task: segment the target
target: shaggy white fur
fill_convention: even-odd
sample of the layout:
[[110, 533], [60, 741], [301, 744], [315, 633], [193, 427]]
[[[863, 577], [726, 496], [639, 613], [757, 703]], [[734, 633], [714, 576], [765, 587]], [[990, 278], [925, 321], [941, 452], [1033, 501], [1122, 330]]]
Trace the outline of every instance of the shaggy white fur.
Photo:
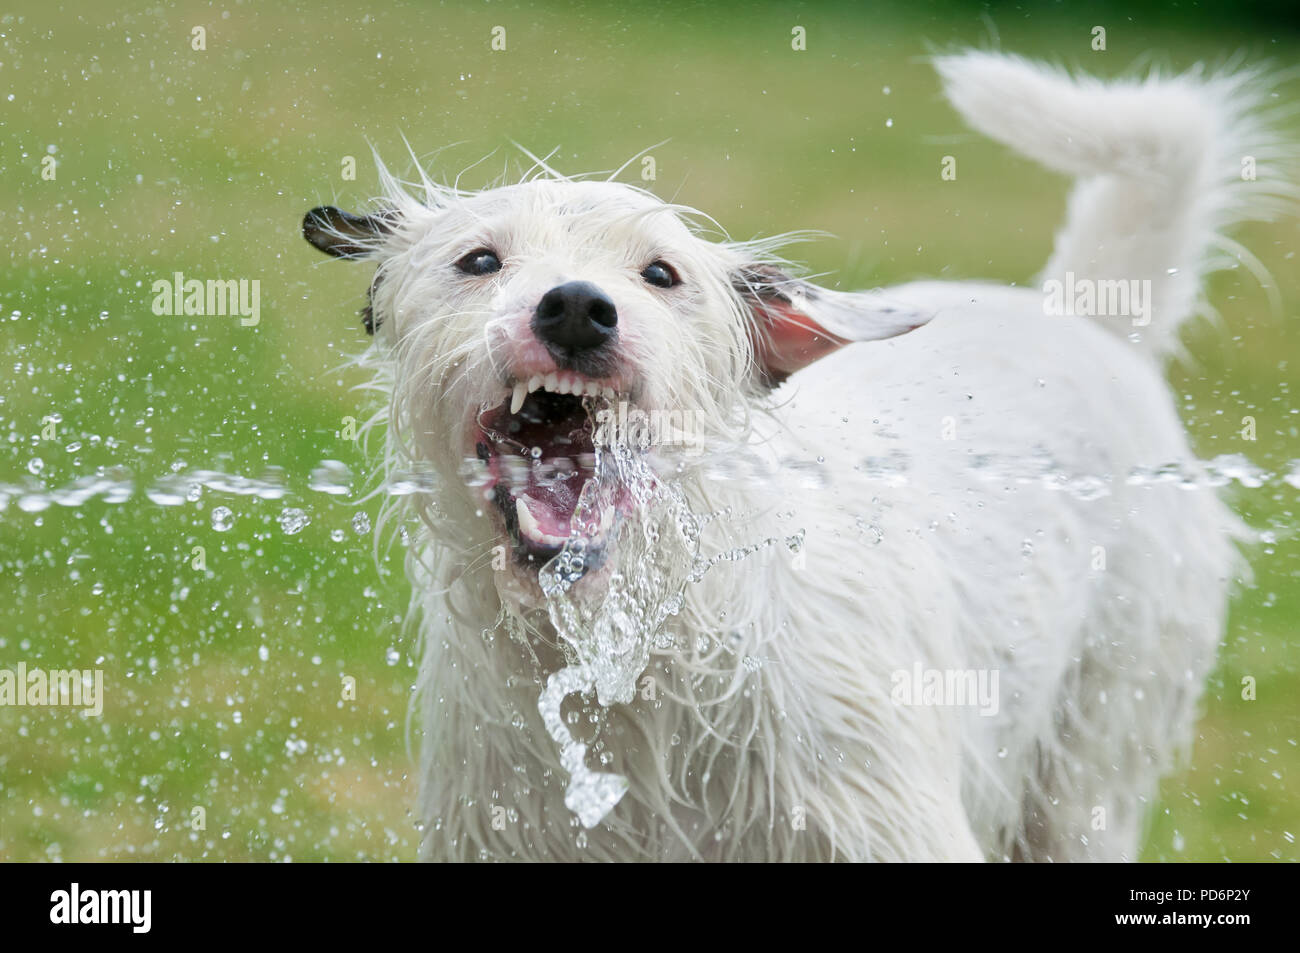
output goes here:
[[[419, 521], [408, 561], [423, 652], [419, 680], [422, 853], [429, 859], [614, 860], [1133, 860], [1157, 781], [1189, 739], [1238, 566], [1239, 523], [1213, 493], [1140, 478], [1142, 471], [1193, 460], [1159, 363], [1176, 345], [1178, 324], [1201, 308], [1201, 279], [1220, 263], [1228, 226], [1265, 213], [1288, 191], [1273, 165], [1283, 151], [1259, 117], [1260, 76], [1241, 72], [1101, 84], [998, 54], [968, 53], [937, 60], [949, 99], [974, 128], [1079, 181], [1043, 281], [1133, 281], [1150, 290], [1150, 320], [1046, 315], [1043, 290], [976, 283], [913, 283], [877, 294], [844, 295], [797, 280], [773, 254], [778, 244], [708, 242], [699, 215], [620, 183], [570, 180], [543, 167], [520, 183], [473, 194], [423, 181], [418, 198], [385, 174], [384, 208], [363, 220], [326, 208], [308, 216], [307, 238], [330, 253], [379, 261], [372, 297], [378, 387], [391, 395], [384, 419], [389, 477], [416, 468], [427, 492], [399, 496], [397, 515]], [[544, 680], [567, 662], [537, 585], [537, 559], [499, 563], [508, 528], [468, 472], [482, 410], [500, 405], [540, 355], [528, 322], [548, 289], [576, 278], [598, 285], [617, 305], [619, 391], [641, 407], [692, 410], [706, 453], [695, 459], [658, 446], [649, 458], [706, 521], [700, 547], [704, 557], [770, 540], [803, 539], [722, 561], [684, 588], [681, 609], [666, 621], [635, 699], [606, 709], [585, 698], [569, 725], [592, 742], [591, 765], [626, 776], [627, 795], [588, 831], [564, 805], [568, 774], [537, 710]], [[944, 697], [904, 700], [898, 675], [919, 669], [997, 675], [996, 712]], [[502, 269], [476, 278], [451, 267], [478, 249], [491, 249]], [[640, 272], [660, 259], [681, 275], [678, 287], [651, 287]], [[621, 582], [595, 570], [577, 585], [614, 591]], [[1240, 177], [1244, 155], [1258, 162], [1256, 181]]]

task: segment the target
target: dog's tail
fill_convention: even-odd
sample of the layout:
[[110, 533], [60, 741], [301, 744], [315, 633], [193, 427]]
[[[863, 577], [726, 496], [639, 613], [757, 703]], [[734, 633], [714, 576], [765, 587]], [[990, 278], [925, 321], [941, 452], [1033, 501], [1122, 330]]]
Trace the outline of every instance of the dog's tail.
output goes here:
[[1120, 334], [1137, 338], [1158, 356], [1178, 350], [1178, 327], [1183, 320], [1207, 309], [1202, 293], [1202, 280], [1210, 272], [1242, 262], [1257, 275], [1278, 304], [1263, 267], [1225, 233], [1237, 223], [1268, 218], [1295, 205], [1296, 186], [1286, 173], [1295, 152], [1277, 133], [1264, 108], [1272, 86], [1258, 69], [1209, 73], [1198, 68], [1183, 75], [1103, 82], [1011, 56], [973, 51], [936, 59], [949, 101], [975, 129], [1054, 170], [1078, 177], [1052, 256], [1040, 278], [1047, 310], [1060, 305], [1066, 313], [1092, 313]]

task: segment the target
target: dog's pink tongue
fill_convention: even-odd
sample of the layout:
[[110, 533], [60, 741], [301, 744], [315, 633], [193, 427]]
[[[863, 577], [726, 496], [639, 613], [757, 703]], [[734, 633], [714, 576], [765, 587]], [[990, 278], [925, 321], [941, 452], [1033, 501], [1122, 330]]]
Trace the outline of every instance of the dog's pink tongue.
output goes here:
[[526, 495], [520, 498], [527, 509], [537, 531], [546, 536], [568, 538], [570, 531], [570, 523], [577, 496], [566, 504], [561, 493], [546, 489], [530, 486]]
[[572, 515], [577, 505], [586, 476], [582, 469], [562, 468], [556, 465], [549, 466], [543, 465], [529, 470], [527, 485], [523, 492], [525, 504], [539, 531], [549, 536], [567, 538], [570, 532]]

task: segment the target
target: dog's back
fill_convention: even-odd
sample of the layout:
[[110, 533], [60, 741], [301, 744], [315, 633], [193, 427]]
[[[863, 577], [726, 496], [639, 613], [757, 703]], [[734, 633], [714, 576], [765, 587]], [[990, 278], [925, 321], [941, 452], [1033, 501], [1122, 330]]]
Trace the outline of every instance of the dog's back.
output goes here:
[[[962, 798], [974, 835], [986, 857], [1026, 859], [1134, 859], [1158, 779], [1189, 742], [1198, 702], [1223, 632], [1231, 586], [1242, 567], [1233, 541], [1244, 529], [1203, 480], [1195, 487], [1197, 467], [1159, 363], [1178, 347], [1179, 323], [1203, 309], [1202, 280], [1233, 248], [1224, 230], [1277, 208], [1293, 190], [1272, 162], [1285, 154], [1258, 114], [1264, 94], [1257, 75], [1188, 76], [1107, 85], [994, 54], [971, 53], [938, 60], [950, 100], [974, 127], [1059, 171], [1077, 176], [1065, 225], [1036, 287], [1022, 290], [977, 283], [919, 283], [886, 290], [892, 301], [937, 314], [928, 326], [901, 338], [850, 347], [791, 379], [790, 435], [805, 451], [825, 454], [838, 490], [810, 540], [832, 538], [847, 502], [869, 526], [865, 572], [836, 552], [808, 556], [827, 595], [848, 587], [857, 599], [916, 599], [902, 614], [930, 618], [928, 645], [901, 635], [883, 661], [876, 631], [835, 635], [870, 668], [907, 663], [910, 649], [929, 667], [1000, 674], [997, 714], [962, 715]], [[931, 586], [918, 592], [908, 580], [928, 571]], [[837, 424], [847, 411], [852, 437]]]
[[[890, 291], [934, 302], [954, 292], [962, 300], [926, 328], [882, 346], [859, 345], [824, 360], [817, 374], [796, 385], [788, 422], [802, 444], [779, 452], [821, 454], [831, 475], [826, 505], [799, 508], [806, 529], [811, 602], [840, 601], [845, 628], [825, 634], [873, 680], [920, 665], [934, 671], [997, 673], [995, 711], [949, 709], [961, 733], [963, 804], [980, 847], [988, 858], [1134, 859], [1143, 812], [1156, 782], [1186, 742], [1222, 628], [1237, 557], [1231, 539], [1239, 524], [1207, 485], [1188, 490], [1168, 475], [1180, 471], [1193, 480], [1196, 466], [1167, 387], [1148, 358], [1084, 318], [1043, 319], [1035, 292], [968, 285], [916, 285]], [[847, 416], [856, 432], [851, 439], [824, 422]], [[846, 532], [844, 511], [855, 513], [859, 524]], [[924, 636], [905, 627], [920, 619]]]

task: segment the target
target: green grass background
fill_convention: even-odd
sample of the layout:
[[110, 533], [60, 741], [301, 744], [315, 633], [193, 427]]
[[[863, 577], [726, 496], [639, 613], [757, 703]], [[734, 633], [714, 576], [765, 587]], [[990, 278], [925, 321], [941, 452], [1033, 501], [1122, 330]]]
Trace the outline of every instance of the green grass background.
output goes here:
[[[403, 136], [438, 176], [449, 177], [496, 150], [462, 182], [477, 185], [522, 162], [514, 139], [570, 173], [612, 169], [654, 143], [658, 193], [707, 210], [739, 238], [798, 228], [822, 228], [837, 236], [798, 251], [813, 269], [857, 288], [921, 276], [1027, 281], [1045, 259], [1068, 184], [967, 131], [942, 100], [926, 54], [963, 45], [994, 46], [1114, 75], [1140, 60], [1180, 68], [1237, 53], [1294, 68], [1300, 41], [1274, 5], [1079, 8], [1050, 4], [597, 4], [257, 2], [82, 3], [21, 3], [0, 15], [0, 228], [9, 262], [0, 279], [0, 484], [58, 487], [101, 466], [128, 466], [139, 483], [129, 502], [0, 511], [0, 666], [103, 667], [108, 699], [100, 720], [56, 710], [0, 708], [0, 859], [411, 859], [417, 844], [405, 723], [413, 666], [399, 623], [407, 599], [400, 566], [351, 529], [352, 515], [378, 506], [362, 498], [366, 457], [339, 430], [368, 407], [343, 359], [358, 350], [365, 268], [325, 262], [299, 238], [302, 212], [325, 200], [357, 207], [376, 189], [371, 144], [400, 172], [411, 168]], [[1254, 582], [1236, 602], [1191, 765], [1166, 782], [1144, 857], [1153, 860], [1296, 860], [1300, 786], [1296, 490], [1276, 482], [1233, 495], [1242, 513], [1278, 538], [1253, 554]], [[1239, 451], [1272, 472], [1300, 455], [1293, 370], [1300, 359], [1295, 222], [1250, 227], [1242, 235], [1279, 283], [1281, 314], [1244, 269], [1216, 276], [1211, 291], [1224, 319], [1188, 337], [1196, 362], [1172, 372], [1197, 447], [1207, 456]], [[262, 323], [152, 315], [150, 283], [178, 271], [192, 277], [260, 279]], [[189, 466], [257, 476], [275, 467], [290, 491], [283, 501], [205, 493], [181, 506], [160, 506], [143, 492], [158, 477]], [[308, 490], [309, 472], [322, 459], [343, 460], [357, 476], [347, 499]], [[284, 505], [306, 508], [312, 525], [290, 537], [276, 522]], [[209, 519], [218, 504], [235, 510], [235, 528], [218, 534]], [[958, 156], [958, 180], [940, 181], [940, 158]], [[54, 149], [57, 179], [42, 180], [40, 158]], [[1107, 51], [1090, 50], [1092, 26], [1107, 27]], [[1241, 417], [1257, 417], [1258, 440], [1241, 440]], [[506, 27], [507, 51], [489, 50], [492, 27]], [[791, 51], [792, 26], [807, 28], [807, 51]], [[1257, 700], [1241, 700], [1242, 676], [1258, 678]], [[47, 415], [60, 417], [55, 440], [39, 439]], [[341, 699], [342, 676], [356, 678], [357, 700]], [[206, 547], [206, 571], [191, 567], [192, 546]], [[194, 26], [206, 28], [206, 51], [190, 49]], [[344, 156], [357, 158], [356, 181], [341, 177]], [[192, 829], [193, 808], [205, 809], [205, 829]]]

